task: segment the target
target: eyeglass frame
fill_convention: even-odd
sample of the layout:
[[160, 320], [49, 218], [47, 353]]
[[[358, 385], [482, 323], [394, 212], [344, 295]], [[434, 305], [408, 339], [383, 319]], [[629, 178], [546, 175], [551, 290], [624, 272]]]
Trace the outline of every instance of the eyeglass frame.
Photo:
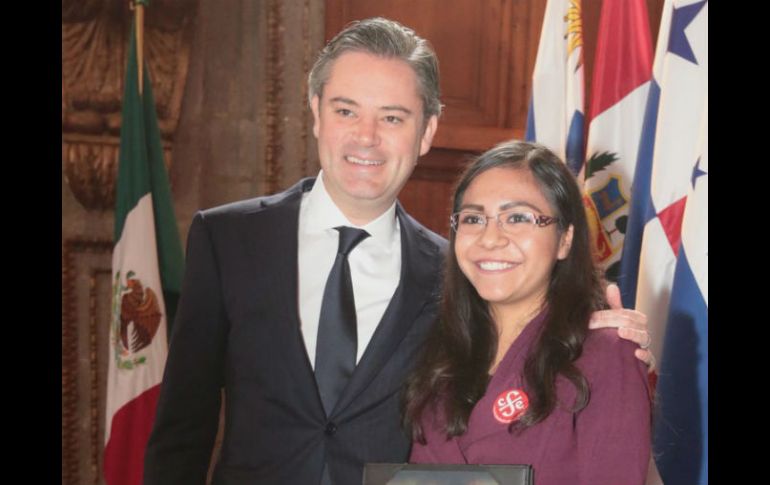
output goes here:
[[482, 229], [479, 234], [483, 233], [488, 225], [490, 219], [495, 219], [500, 230], [505, 233], [509, 234], [500, 218], [501, 215], [516, 214], [527, 214], [532, 216], [534, 226], [542, 228], [560, 221], [559, 217], [543, 215], [537, 215], [533, 212], [529, 211], [509, 210], [499, 212], [492, 216], [486, 214], [481, 212], [467, 211], [458, 211], [450, 215], [450, 226], [455, 233], [458, 233], [459, 220], [459, 215], [463, 213], [475, 215], [484, 218], [484, 224]]

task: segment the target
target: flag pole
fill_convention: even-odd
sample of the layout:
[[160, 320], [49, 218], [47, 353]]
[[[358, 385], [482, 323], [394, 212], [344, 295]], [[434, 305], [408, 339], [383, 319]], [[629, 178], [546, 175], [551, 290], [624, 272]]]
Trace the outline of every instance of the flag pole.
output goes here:
[[136, 43], [137, 55], [138, 87], [140, 96], [142, 95], [143, 87], [143, 70], [144, 65], [143, 60], [143, 41], [144, 7], [145, 9], [144, 1], [140, 0], [133, 2], [135, 13]]

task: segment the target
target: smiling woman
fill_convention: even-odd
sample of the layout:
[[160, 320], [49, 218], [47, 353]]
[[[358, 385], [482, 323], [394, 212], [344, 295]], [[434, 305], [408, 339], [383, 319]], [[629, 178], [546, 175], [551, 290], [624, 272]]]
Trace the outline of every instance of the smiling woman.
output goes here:
[[[554, 224], [536, 224], [544, 216], [557, 223], [559, 218], [548, 217], [554, 210], [544, 196], [531, 172], [522, 168], [494, 167], [478, 175], [468, 187], [463, 197], [454, 244], [455, 253], [460, 269], [474, 287], [481, 298], [487, 302], [499, 326], [498, 331], [503, 335], [520, 332], [521, 328], [540, 308], [545, 298], [551, 273], [556, 261], [564, 259], [568, 254], [573, 232], [572, 224], [565, 231]], [[483, 219], [485, 224], [468, 224]], [[490, 216], [496, 223], [488, 224]], [[514, 328], [510, 328], [514, 322], [520, 323]], [[492, 211], [492, 216], [484, 215]]]
[[649, 399], [644, 365], [633, 357], [634, 344], [620, 340], [615, 331], [587, 329], [591, 313], [606, 307], [600, 273], [593, 263], [588, 228], [578, 185], [566, 166], [551, 151], [540, 145], [515, 141], [501, 144], [480, 156], [463, 174], [454, 195], [450, 245], [439, 321], [428, 339], [420, 365], [409, 380], [405, 395], [405, 423], [414, 438], [411, 462], [490, 464], [532, 464], [539, 484], [581, 484], [644, 483], [649, 457]]

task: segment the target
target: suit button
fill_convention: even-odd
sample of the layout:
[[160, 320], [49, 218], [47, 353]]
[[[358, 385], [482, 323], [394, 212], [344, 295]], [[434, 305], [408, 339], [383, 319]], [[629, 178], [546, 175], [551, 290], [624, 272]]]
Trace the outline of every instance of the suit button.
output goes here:
[[325, 434], [329, 436], [333, 436], [336, 432], [337, 430], [337, 426], [332, 422], [328, 422], [325, 428]]

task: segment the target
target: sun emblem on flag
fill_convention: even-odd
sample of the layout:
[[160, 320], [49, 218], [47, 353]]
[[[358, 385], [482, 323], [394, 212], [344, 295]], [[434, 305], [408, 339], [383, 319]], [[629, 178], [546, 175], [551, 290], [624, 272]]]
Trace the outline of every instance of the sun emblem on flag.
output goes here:
[[112, 336], [118, 368], [132, 369], [137, 365], [146, 363], [146, 356], [135, 356], [138, 352], [150, 345], [159, 328], [162, 315], [156, 294], [150, 287], [145, 288], [140, 280], [132, 270], [126, 274], [126, 285], [121, 284], [119, 270], [116, 274], [113, 289], [113, 311]]
[[[564, 21], [567, 22], [567, 30], [564, 37], [568, 39], [568, 52], [567, 57], [570, 57], [574, 51], [583, 46], [582, 19], [582, 9], [580, 0], [570, 0], [568, 10], [564, 17]], [[582, 56], [581, 54], [576, 66], [576, 71], [582, 64]]]

